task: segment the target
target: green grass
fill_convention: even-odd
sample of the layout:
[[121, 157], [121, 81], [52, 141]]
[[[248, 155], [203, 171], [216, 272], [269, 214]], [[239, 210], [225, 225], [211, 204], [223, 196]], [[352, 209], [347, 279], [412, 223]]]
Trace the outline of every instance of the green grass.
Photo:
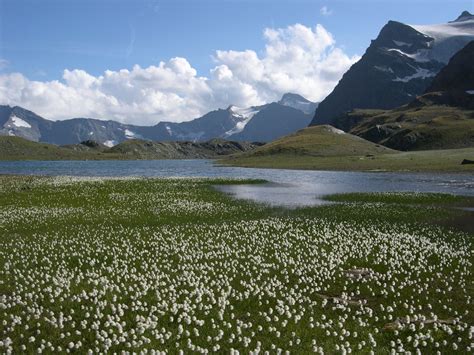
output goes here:
[[[474, 321], [470, 308], [474, 291], [472, 269], [474, 235], [464, 233], [448, 223], [454, 217], [470, 217], [469, 213], [451, 207], [472, 206], [472, 199], [447, 195], [423, 194], [354, 194], [330, 197], [338, 203], [321, 207], [286, 210], [233, 199], [215, 190], [212, 184], [257, 183], [261, 181], [189, 179], [125, 179], [20, 177], [0, 176], [0, 342], [0, 352], [33, 353], [39, 349], [48, 353], [59, 353], [69, 349], [78, 352], [138, 352], [148, 349], [193, 352], [228, 352], [233, 348], [245, 353], [255, 350], [275, 352], [279, 349], [299, 354], [322, 350], [326, 353], [341, 352], [341, 346], [355, 353], [388, 353], [398, 349], [397, 338], [407, 351], [466, 353], [470, 351], [469, 327]], [[455, 325], [416, 325], [414, 329], [386, 330], [386, 324], [407, 316], [455, 320]], [[358, 280], [347, 276], [346, 270], [368, 268], [373, 272], [369, 278]], [[344, 297], [365, 301], [362, 306], [343, 301]]]
[[401, 152], [389, 149], [349, 134], [338, 134], [329, 126], [316, 126], [307, 128], [251, 151], [222, 158], [218, 162], [219, 164], [244, 167], [289, 169], [356, 171], [437, 171], [474, 172], [474, 165], [460, 165], [464, 159], [474, 160], [474, 148]]
[[[474, 124], [474, 111], [445, 105], [428, 104], [423, 106], [404, 106], [397, 109], [387, 111], [373, 110], [355, 110], [347, 114], [345, 118], [340, 120], [341, 124], [355, 120], [360, 121], [350, 132], [373, 141], [373, 133], [370, 133], [376, 125], [383, 127], [388, 126], [395, 130], [392, 134], [386, 137], [380, 137], [374, 141], [399, 150], [419, 150], [468, 148], [473, 146]], [[416, 137], [416, 140], [403, 140], [403, 136]], [[422, 96], [417, 100], [429, 101], [429, 96]]]
[[[0, 136], [0, 160], [99, 160], [113, 157], [103, 154], [102, 152], [94, 150], [86, 151], [78, 151], [50, 144], [34, 142], [18, 137]], [[117, 154], [114, 158], [118, 158]]]
[[169, 159], [207, 159], [236, 153], [253, 149], [260, 144], [244, 142], [234, 142], [221, 139], [215, 139], [205, 142], [157, 142], [134, 139], [122, 142], [111, 148], [98, 144], [94, 146], [83, 144], [60, 146], [30, 141], [19, 137], [11, 136], [0, 136], [0, 160], [8, 160], [12, 161], [23, 160], [146, 160]]
[[411, 192], [403, 193], [396, 192], [394, 193], [351, 193], [330, 195], [325, 198], [327, 201], [340, 202], [354, 202], [379, 203], [408, 204], [453, 206], [451, 207], [460, 206], [465, 207], [474, 206], [474, 197], [437, 193], [409, 193]]
[[284, 137], [278, 139], [254, 150], [243, 154], [242, 157], [253, 156], [257, 157], [271, 155], [279, 155], [286, 154], [318, 157], [347, 156], [356, 156], [395, 153], [395, 151], [380, 145], [378, 145], [350, 134], [347, 134], [330, 126], [325, 125], [323, 126], [315, 126], [306, 128]]
[[456, 172], [474, 172], [474, 165], [460, 165], [464, 159], [474, 159], [474, 148], [466, 148], [464, 149], [434, 150], [426, 151], [403, 152], [392, 154], [384, 154], [369, 156], [326, 156], [326, 157], [310, 155], [283, 153], [263, 155], [237, 155], [218, 160], [219, 164], [246, 167], [265, 168], [288, 169], [317, 170], [356, 171], [433, 171]]

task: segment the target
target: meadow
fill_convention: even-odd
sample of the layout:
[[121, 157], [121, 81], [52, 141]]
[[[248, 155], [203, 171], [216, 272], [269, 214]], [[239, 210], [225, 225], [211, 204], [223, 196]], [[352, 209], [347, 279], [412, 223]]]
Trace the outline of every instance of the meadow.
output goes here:
[[339, 195], [327, 198], [338, 203], [319, 207], [289, 210], [236, 200], [215, 190], [211, 185], [240, 183], [244, 180], [35, 177], [0, 176], [0, 353], [116, 352], [171, 353], [346, 353], [378, 354], [406, 352], [417, 353], [468, 353], [474, 351], [473, 276], [473, 235], [459, 229], [454, 221], [472, 216], [457, 207], [474, 206], [474, 199], [447, 195], [396, 193]]

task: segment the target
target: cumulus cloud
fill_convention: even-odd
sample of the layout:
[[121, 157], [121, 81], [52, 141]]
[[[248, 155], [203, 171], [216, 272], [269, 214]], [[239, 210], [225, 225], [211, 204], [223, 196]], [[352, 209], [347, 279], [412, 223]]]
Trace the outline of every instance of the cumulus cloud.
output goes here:
[[320, 101], [332, 90], [345, 71], [360, 58], [356, 56], [350, 57], [336, 46], [333, 36], [321, 24], [312, 28], [298, 24], [285, 28], [275, 29], [269, 28], [264, 31], [265, 49], [259, 54], [252, 50], [239, 51], [219, 50], [213, 54], [215, 65], [206, 76], [200, 76], [186, 59], [177, 57], [145, 68], [136, 65], [132, 68], [115, 71], [106, 70], [101, 76], [94, 76], [81, 69], [64, 70], [61, 80], [45, 81], [33, 81], [18, 73], [0, 74], [0, 103], [25, 107], [51, 119], [64, 119], [74, 117], [94, 117], [138, 124], [154, 124], [160, 121], [171, 121], [178, 122], [192, 119], [214, 109], [226, 107], [231, 104], [244, 107], [258, 105], [277, 100], [286, 92], [298, 93], [314, 101]]
[[324, 7], [321, 7], [320, 11], [321, 15], [325, 16], [329, 16], [332, 15], [332, 10], [331, 10], [326, 6], [322, 6]]

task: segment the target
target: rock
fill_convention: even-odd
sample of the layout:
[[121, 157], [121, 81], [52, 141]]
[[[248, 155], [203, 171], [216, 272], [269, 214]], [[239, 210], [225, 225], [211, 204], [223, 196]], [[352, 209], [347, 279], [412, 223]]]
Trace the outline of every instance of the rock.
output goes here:
[[461, 165], [463, 165], [474, 164], [474, 160], [464, 159], [461, 163]]
[[98, 148], [102, 146], [97, 142], [93, 140], [86, 140], [84, 141], [83, 141], [79, 144], [92, 148]]

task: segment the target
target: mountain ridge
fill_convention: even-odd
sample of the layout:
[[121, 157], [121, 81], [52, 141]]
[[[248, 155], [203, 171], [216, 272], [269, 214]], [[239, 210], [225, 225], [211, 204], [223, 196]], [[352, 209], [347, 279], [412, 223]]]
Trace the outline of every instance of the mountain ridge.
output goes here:
[[236, 142], [218, 139], [198, 143], [194, 142], [154, 142], [134, 139], [122, 142], [115, 146], [110, 148], [93, 141], [87, 141], [77, 144], [61, 146], [40, 142], [34, 142], [17, 136], [0, 136], [0, 160], [148, 160], [171, 159], [210, 159], [252, 150], [262, 145], [261, 143]]
[[347, 71], [332, 92], [319, 104], [312, 121], [310, 125], [327, 124], [333, 124], [338, 117], [354, 109], [392, 109], [411, 102], [415, 97], [425, 92], [435, 76], [447, 63], [452, 56], [474, 38], [474, 19], [468, 18], [463, 12], [462, 20], [439, 25], [410, 25], [390, 20], [381, 30], [376, 39], [372, 41], [362, 58]]
[[390, 110], [354, 110], [339, 118], [338, 126], [342, 126], [351, 133], [376, 143], [400, 150], [412, 150], [465, 148], [474, 147], [474, 41], [472, 41], [452, 57], [447, 65], [438, 73], [425, 93], [406, 105]]
[[[215, 138], [242, 140], [245, 135], [238, 135], [246, 129], [247, 124], [257, 116], [259, 121], [263, 119], [269, 125], [258, 135], [253, 134], [256, 141], [264, 141], [270, 131], [274, 133], [270, 137], [278, 137], [307, 126], [317, 105], [299, 95], [293, 94], [285, 94], [280, 101], [260, 106], [245, 108], [230, 106], [226, 109], [217, 109], [193, 120], [179, 123], [169, 122], [160, 122], [153, 126], [141, 126], [126, 124], [111, 120], [101, 120], [93, 118], [75, 118], [59, 121], [50, 121], [33, 112], [18, 106], [0, 106], [0, 135], [10, 135], [22, 137], [30, 140], [61, 145], [74, 144], [91, 139], [110, 147], [127, 140], [138, 139], [157, 141], [205, 141]], [[269, 105], [278, 105], [279, 109], [288, 114], [281, 123], [275, 124], [270, 117], [263, 117]], [[288, 111], [289, 106], [296, 111]], [[306, 119], [300, 119], [300, 115], [307, 117]]]

